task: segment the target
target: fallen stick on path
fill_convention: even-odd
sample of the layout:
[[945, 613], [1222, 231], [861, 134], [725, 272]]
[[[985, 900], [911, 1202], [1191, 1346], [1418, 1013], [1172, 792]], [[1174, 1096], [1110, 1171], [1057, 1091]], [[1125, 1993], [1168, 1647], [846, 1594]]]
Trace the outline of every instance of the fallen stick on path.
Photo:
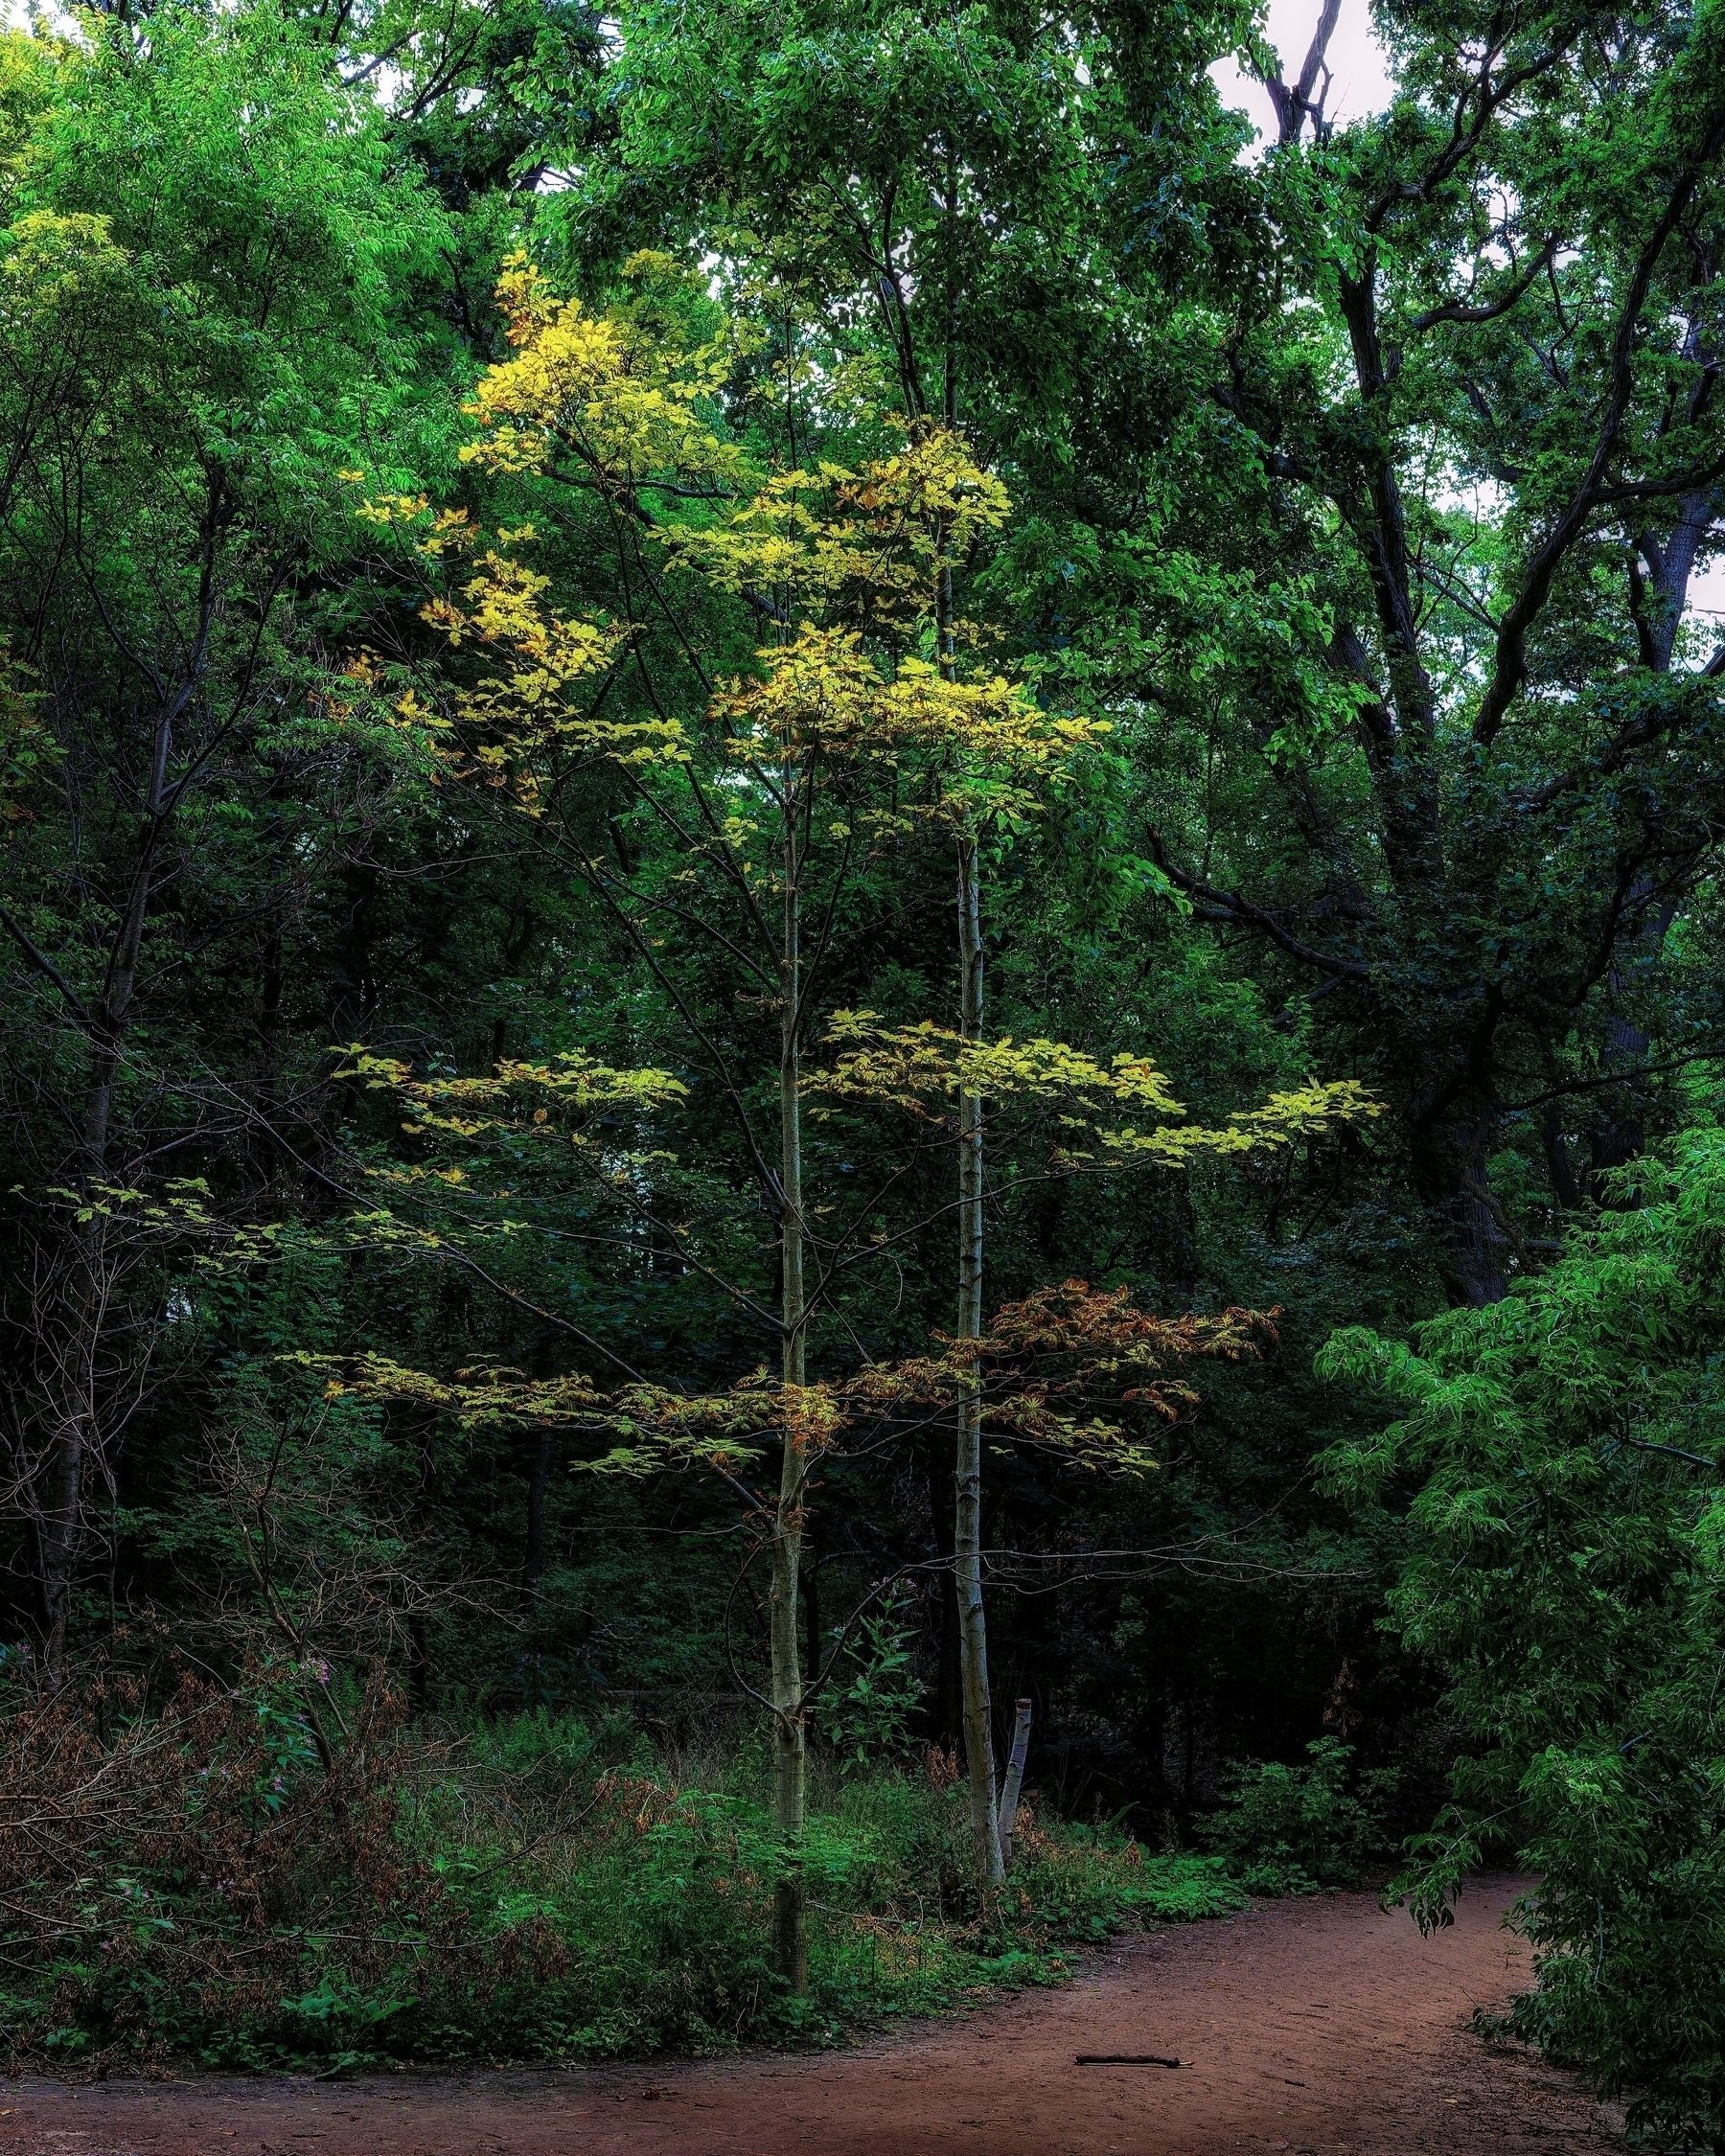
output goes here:
[[1153, 2054], [1097, 2054], [1082, 2053], [1075, 2056], [1075, 2063], [1079, 2065], [1096, 2064], [1158, 2066], [1167, 2068], [1179, 2068], [1184, 2063], [1176, 2058]]

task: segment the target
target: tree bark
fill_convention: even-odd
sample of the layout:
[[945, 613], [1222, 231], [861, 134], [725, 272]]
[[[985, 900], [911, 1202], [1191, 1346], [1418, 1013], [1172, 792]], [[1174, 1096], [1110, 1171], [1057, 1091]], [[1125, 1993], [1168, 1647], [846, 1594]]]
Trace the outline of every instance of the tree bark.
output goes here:
[[800, 1112], [800, 995], [799, 797], [792, 745], [787, 741], [782, 769], [783, 900], [780, 961], [780, 1204], [782, 1375], [787, 1394], [779, 1489], [772, 1522], [770, 1606], [771, 1701], [774, 1719], [773, 1826], [780, 1847], [780, 1870], [774, 1889], [772, 1947], [775, 1970], [796, 1996], [806, 1992], [808, 1973], [804, 1885], [800, 1854], [806, 1801], [806, 1741], [798, 1617], [803, 1515], [807, 1472], [806, 1436], [794, 1394], [805, 1383], [806, 1319]]
[[819, 1523], [805, 1499], [803, 1539], [808, 1561], [803, 1571], [801, 1592], [803, 1603], [805, 1648], [804, 1673], [806, 1682], [813, 1683], [818, 1680], [823, 1661], [821, 1633], [822, 1619], [820, 1578], [821, 1555]]
[[[997, 1813], [981, 1562], [981, 1465], [979, 1368], [974, 1353], [968, 1359], [958, 1413], [955, 1480], [954, 1568], [959, 1611], [963, 1712], [973, 1841], [978, 1873], [984, 1885], [997, 1884], [1002, 1876]], [[983, 1143], [980, 1095], [966, 1090], [958, 1102], [958, 1302], [956, 1331], [961, 1342], [978, 1340], [982, 1330], [983, 1225]], [[960, 1032], [966, 1041], [980, 1038], [983, 986], [977, 841], [967, 831], [958, 843], [957, 899], [961, 1000]]]
[[1020, 1698], [1016, 1703], [1014, 1734], [1000, 1798], [998, 1827], [1002, 1871], [1010, 1867], [1012, 1845], [1032, 1721], [1033, 1702], [1027, 1698]]

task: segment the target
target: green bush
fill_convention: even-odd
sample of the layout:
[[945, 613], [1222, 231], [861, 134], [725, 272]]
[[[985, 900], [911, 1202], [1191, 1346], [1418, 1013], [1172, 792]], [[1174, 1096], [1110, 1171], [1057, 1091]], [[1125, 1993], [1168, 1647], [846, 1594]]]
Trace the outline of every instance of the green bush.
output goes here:
[[1631, 2129], [1660, 2147], [1725, 2149], [1725, 1130], [1710, 1122], [1626, 1171], [1617, 1193], [1625, 1208], [1573, 1235], [1560, 1261], [1488, 1309], [1459, 1309], [1415, 1329], [1415, 1349], [1357, 1330], [1336, 1336], [1322, 1366], [1387, 1390], [1402, 1411], [1380, 1434], [1329, 1456], [1330, 1475], [1361, 1502], [1408, 1508], [1408, 1556], [1390, 1609], [1407, 1645], [1448, 1668], [1450, 1711], [1472, 1741], [1452, 1773], [1452, 1804], [1415, 1845], [1405, 1887], [1424, 1923], [1443, 1923], [1467, 1873], [1492, 1853], [1509, 1852], [1536, 1878], [1516, 1917], [1535, 1950], [1536, 1987], [1514, 2004], [1513, 2030], [1585, 2070], [1600, 2093], [1629, 2096]]
[[13, 1840], [0, 1861], [5, 1909], [33, 1913], [1, 1928], [0, 2022], [14, 2058], [188, 2057], [211, 2066], [338, 2068], [380, 2058], [607, 2058], [672, 2049], [705, 2053], [757, 2041], [832, 2041], [848, 2027], [952, 2006], [994, 1986], [1057, 1981], [1078, 1948], [1133, 1920], [1208, 1915], [1240, 1903], [1218, 1858], [1147, 1855], [1117, 1829], [1064, 1827], [1022, 1811], [1011, 1880], [984, 1901], [969, 1886], [965, 1800], [938, 1767], [817, 1759], [803, 1861], [810, 1903], [811, 1994], [794, 2001], [768, 1968], [768, 1912], [779, 1854], [759, 1791], [768, 1780], [757, 1739], [674, 1762], [620, 1724], [597, 1730], [542, 1712], [440, 1734], [391, 1730], [380, 1701], [365, 1712], [362, 1741], [327, 1774], [308, 1741], [304, 1672], [275, 1670], [227, 1691], [191, 1684], [108, 1735], [63, 1699], [34, 1703], [12, 1716], [11, 1780], [0, 1779], [0, 1816], [28, 1817], [52, 1771], [56, 1808], [75, 1825], [52, 1847]]
[[1323, 1737], [1307, 1746], [1307, 1763], [1236, 1762], [1230, 1769], [1224, 1803], [1199, 1829], [1203, 1839], [1225, 1858], [1230, 1874], [1250, 1892], [1270, 1895], [1303, 1893], [1356, 1883], [1363, 1860], [1387, 1846], [1386, 1816], [1399, 1776], [1391, 1768], [1351, 1776], [1352, 1750], [1333, 1737]]

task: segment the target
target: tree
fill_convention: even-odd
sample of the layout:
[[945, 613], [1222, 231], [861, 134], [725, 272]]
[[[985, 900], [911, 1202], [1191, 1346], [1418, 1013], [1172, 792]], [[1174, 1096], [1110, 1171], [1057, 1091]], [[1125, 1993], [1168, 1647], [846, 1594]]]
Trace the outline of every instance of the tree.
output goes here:
[[[678, 866], [658, 885], [574, 854], [581, 870], [628, 919], [637, 947], [662, 974], [643, 915], [681, 921], [745, 966], [777, 1013], [776, 1150], [755, 1127], [747, 1080], [714, 1049], [715, 1020], [685, 988], [672, 991], [690, 1041], [728, 1097], [778, 1229], [777, 1341], [785, 1413], [770, 1531], [770, 1652], [777, 1828], [791, 1853], [801, 1838], [806, 1742], [798, 1602], [810, 1449], [827, 1442], [832, 1417], [810, 1406], [809, 1326], [848, 1273], [891, 1238], [862, 1236], [862, 1206], [838, 1232], [816, 1233], [804, 1186], [804, 1050], [820, 963], [851, 868], [904, 830], [933, 819], [956, 832], [960, 865], [960, 1027], [955, 1037], [927, 1028], [847, 1054], [834, 1084], [853, 1095], [951, 1080], [955, 1085], [960, 1342], [981, 1337], [982, 1088], [1180, 1110], [1152, 1067], [1124, 1055], [1107, 1068], [1046, 1041], [1024, 1053], [982, 1044], [977, 907], [978, 831], [1022, 819], [1095, 734], [1088, 722], [1044, 713], [1007, 680], [960, 678], [951, 601], [953, 559], [1006, 514], [1003, 493], [947, 432], [910, 425], [904, 448], [853, 471], [828, 463], [751, 479], [744, 460], [699, 413], [723, 382], [725, 335], [692, 348], [636, 306], [606, 316], [552, 296], [541, 278], [518, 262], [501, 288], [516, 356], [488, 372], [472, 407], [487, 425], [469, 460], [507, 473], [553, 474], [604, 494], [617, 516], [650, 534], [669, 571], [693, 568], [746, 601], [779, 631], [758, 654], [761, 673], [713, 696], [704, 744], [669, 719], [615, 720], [581, 692], [617, 654], [616, 631], [550, 612], [547, 580], [495, 550], [464, 510], [434, 514], [423, 495], [370, 499], [362, 512], [375, 525], [417, 532], [420, 560], [471, 559], [475, 574], [425, 610], [458, 651], [465, 642], [492, 663], [437, 716], [425, 681], [398, 695], [397, 713], [454, 772], [509, 795], [540, 824], [577, 767], [598, 764], [621, 772], [673, 836]], [[958, 1574], [973, 1830], [980, 1877], [1000, 1877], [982, 1594], [979, 1377], [955, 1399]], [[1361, 1109], [1347, 1086], [1257, 1112], [1257, 1135], [1278, 1138]], [[1119, 1134], [1116, 1148], [1167, 1160], [1250, 1145], [1248, 1133]], [[776, 1961], [795, 1989], [803, 1983], [801, 1892], [793, 1857], [781, 1886]], [[702, 520], [662, 521], [640, 501], [644, 493], [711, 505]], [[804, 948], [810, 889], [818, 895], [819, 941]], [[669, 1247], [699, 1265], [697, 1240], [677, 1227]], [[936, 644], [933, 666], [910, 649], [925, 630]]]
[[434, 255], [440, 221], [358, 101], [325, 82], [288, 25], [244, 14], [215, 30], [197, 18], [162, 17], [141, 47], [124, 23], [94, 24], [85, 46], [8, 37], [8, 60], [30, 93], [17, 101], [3, 267], [7, 318], [0, 573], [12, 659], [30, 674], [9, 745], [16, 794], [2, 928], [26, 973], [12, 990], [30, 1043], [11, 1073], [15, 1391], [12, 1468], [33, 1529], [44, 1659], [59, 1671], [92, 1502], [112, 1503], [115, 1447], [137, 1404], [167, 1293], [158, 1271], [131, 1277], [146, 1249], [115, 1227], [122, 1194], [161, 1193], [206, 1163], [235, 1128], [245, 1089], [279, 1085], [268, 1040], [241, 1050], [200, 994], [234, 953], [233, 894], [280, 877], [269, 917], [293, 897], [286, 796], [333, 748], [305, 701], [323, 670], [314, 633], [294, 604], [336, 558], [342, 516], [329, 451], [396, 396], [387, 357], [400, 327], [399, 287]]
[[[1688, 578], [1709, 545], [1721, 476], [1712, 349], [1725, 119], [1714, 14], [1393, 9], [1386, 18], [1402, 83], [1385, 118], [1301, 141], [1299, 112], [1260, 168], [1261, 248], [1254, 274], [1171, 308], [1173, 336], [1205, 346], [1176, 439], [1217, 476], [1219, 521], [1182, 510], [1162, 535], [1165, 565], [1124, 560], [1116, 595], [1099, 578], [1086, 640], [1126, 692], [1146, 654], [1143, 620], [1123, 639], [1119, 607], [1149, 605], [1169, 646], [1137, 679], [1159, 705], [1183, 708], [1176, 677], [1248, 603], [1284, 648], [1249, 633], [1208, 731], [1239, 789], [1219, 826], [1194, 799], [1152, 808], [1156, 858], [1207, 923], [1256, 947], [1296, 1007], [1399, 1079], [1396, 1109], [1415, 1186], [1440, 1232], [1452, 1293], [1488, 1301], [1530, 1256], [1516, 1202], [1494, 1194], [1492, 1158], [1503, 1146], [1550, 1158], [1557, 1207], [1576, 1202], [1564, 1118], [1640, 1075], [1622, 1046], [1658, 1032], [1666, 1055], [1714, 1047], [1712, 1012], [1660, 1001], [1667, 927], [1711, 872], [1720, 662], [1681, 629]], [[1181, 763], [1149, 750], [1169, 781]]]
[[1365, 1503], [1411, 1490], [1409, 1550], [1390, 1608], [1408, 1645], [1438, 1658], [1451, 1675], [1450, 1708], [1475, 1748], [1452, 1771], [1453, 1803], [1418, 1842], [1402, 1885], [1425, 1925], [1450, 1921], [1449, 1905], [1488, 1848], [1509, 1843], [1538, 1882], [1524, 1898], [1521, 1921], [1536, 1951], [1537, 1985], [1510, 2009], [1516, 2032], [1584, 2064], [1599, 2090], [1633, 2094], [1631, 2121], [1685, 2145], [1719, 2146], [1725, 2129], [1725, 2061], [1718, 2024], [1716, 1977], [1725, 1906], [1716, 1838], [1721, 1772], [1716, 1707], [1723, 1509], [1718, 1493], [1719, 1238], [1725, 1224], [1725, 1135], [1711, 1119], [1697, 1124], [1636, 1168], [1640, 1203], [1572, 1235], [1562, 1259], [1488, 1310], [1457, 1310], [1417, 1328], [1414, 1350], [1357, 1328], [1337, 1333], [1321, 1359], [1330, 1378], [1374, 1388], [1403, 1411], [1395, 1424], [1327, 1456], [1327, 1472]]

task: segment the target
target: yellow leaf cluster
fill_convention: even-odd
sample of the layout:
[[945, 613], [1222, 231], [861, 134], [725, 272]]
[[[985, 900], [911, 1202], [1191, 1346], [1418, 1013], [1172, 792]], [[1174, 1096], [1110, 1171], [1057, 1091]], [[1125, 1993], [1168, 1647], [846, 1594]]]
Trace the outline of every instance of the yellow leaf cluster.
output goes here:
[[905, 658], [888, 677], [852, 629], [804, 626], [789, 643], [760, 650], [761, 677], [731, 684], [714, 700], [713, 714], [727, 729], [730, 752], [754, 768], [814, 753], [913, 768], [927, 780], [919, 813], [973, 822], [981, 814], [1024, 814], [1036, 806], [1035, 787], [1059, 784], [1075, 757], [1107, 730], [1106, 723], [1043, 712], [1023, 687], [1002, 678], [953, 680], [920, 658]]
[[514, 356], [488, 368], [465, 409], [484, 432], [460, 451], [462, 460], [492, 471], [539, 471], [567, 461], [607, 490], [628, 495], [656, 481], [704, 482], [717, 493], [735, 487], [746, 474], [741, 453], [722, 440], [701, 411], [722, 393], [732, 368], [731, 351], [718, 342], [693, 346], [623, 309], [595, 314], [577, 299], [557, 296], [542, 272], [518, 252], [506, 259], [497, 289]]
[[26, 339], [33, 329], [47, 328], [54, 319], [102, 299], [116, 287], [129, 265], [131, 257], [112, 241], [109, 218], [87, 213], [63, 214], [43, 209], [27, 212], [6, 230], [0, 252], [0, 327], [9, 341]]
[[891, 1106], [934, 1121], [963, 1095], [977, 1095], [997, 1110], [1036, 1102], [1059, 1108], [1058, 1123], [1075, 1135], [1062, 1144], [1063, 1157], [1074, 1165], [1099, 1158], [1078, 1143], [1078, 1134], [1090, 1133], [1110, 1160], [1181, 1167], [1199, 1157], [1239, 1154], [1277, 1146], [1382, 1113], [1382, 1107], [1353, 1079], [1324, 1082], [1273, 1094], [1257, 1109], [1236, 1112], [1223, 1128], [1163, 1123], [1147, 1130], [1112, 1122], [1114, 1113], [1147, 1109], [1158, 1115], [1184, 1115], [1163, 1073], [1146, 1058], [1120, 1053], [1106, 1065], [1068, 1044], [1045, 1038], [972, 1040], [927, 1021], [913, 1026], [885, 1027], [871, 1011], [836, 1013], [825, 1043], [840, 1052], [831, 1066], [807, 1076], [807, 1090], [833, 1099]]
[[659, 1109], [686, 1095], [687, 1088], [669, 1072], [650, 1066], [623, 1070], [601, 1063], [581, 1051], [564, 1051], [544, 1065], [505, 1059], [491, 1076], [413, 1078], [410, 1065], [356, 1047], [344, 1051], [350, 1059], [336, 1077], [364, 1080], [367, 1089], [392, 1091], [416, 1119], [408, 1128], [467, 1138], [495, 1130], [550, 1137], [562, 1134], [552, 1115], [581, 1115], [620, 1109]]
[[773, 592], [788, 617], [803, 621], [820, 615], [866, 619], [878, 627], [907, 628], [930, 612], [936, 578], [981, 532], [1004, 525], [1011, 505], [1000, 479], [978, 465], [959, 437], [946, 428], [919, 429], [903, 449], [854, 469], [829, 462], [774, 473], [745, 502], [721, 518], [663, 535], [672, 557], [725, 590]]
[[[575, 687], [612, 665], [628, 645], [625, 633], [591, 620], [560, 617], [543, 603], [551, 581], [494, 547], [478, 553], [484, 536], [463, 509], [432, 513], [426, 495], [383, 494], [363, 503], [357, 514], [375, 524], [412, 529], [417, 551], [429, 562], [471, 553], [472, 573], [457, 596], [438, 595], [421, 608], [421, 617], [446, 636], [453, 650], [469, 645], [493, 662], [474, 686], [448, 689], [448, 718], [427, 708], [412, 688], [396, 700], [396, 721], [427, 736], [450, 736], [432, 749], [437, 760], [462, 777], [510, 791], [527, 814], [540, 814], [543, 766], [552, 752], [635, 767], [687, 760], [685, 730], [676, 719], [608, 720], [574, 698]], [[531, 524], [495, 534], [505, 544], [533, 540]]]
[[299, 1352], [281, 1359], [303, 1367], [328, 1371], [323, 1397], [332, 1402], [347, 1397], [368, 1404], [402, 1401], [452, 1413], [464, 1429], [509, 1423], [568, 1424], [599, 1413], [604, 1402], [587, 1378], [577, 1372], [551, 1378], [533, 1378], [511, 1366], [461, 1368], [447, 1382], [383, 1356], [366, 1353], [343, 1360]]
[[[462, 454], [486, 469], [573, 473], [607, 489], [677, 564], [751, 599], [785, 623], [788, 634], [760, 652], [761, 678], [731, 685], [714, 700], [732, 753], [752, 767], [816, 753], [915, 764], [923, 782], [914, 810], [900, 803], [886, 818], [898, 829], [910, 814], [1014, 821], [1034, 810], [1038, 787], [1058, 783], [1074, 756], [1108, 730], [1102, 722], [1044, 713], [1023, 688], [1000, 677], [960, 681], [912, 654], [886, 669], [863, 645], [863, 627], [903, 646], [928, 630], [941, 574], [979, 535], [1004, 525], [1011, 506], [1004, 488], [951, 429], [919, 424], [899, 450], [854, 468], [827, 463], [758, 476], [704, 416], [724, 385], [731, 344], [689, 345], [667, 321], [628, 306], [600, 314], [556, 293], [523, 255], [509, 258], [499, 287], [513, 356], [486, 371], [469, 409], [485, 430]], [[489, 661], [476, 686], [448, 688], [441, 717], [410, 691], [397, 701], [398, 722], [420, 730], [435, 760], [539, 813], [549, 764], [586, 757], [631, 768], [687, 763], [691, 749], [681, 725], [665, 718], [606, 720], [582, 690], [619, 657], [627, 638], [598, 622], [559, 617], [547, 603], [548, 583], [511, 550], [532, 531], [499, 532], [490, 548], [465, 510], [433, 511], [426, 495], [383, 493], [364, 501], [361, 517], [407, 531], [427, 562], [472, 556], [472, 573], [459, 594], [435, 596], [422, 612], [450, 642]], [[695, 515], [656, 522], [637, 497], [655, 483], [702, 501]]]
[[931, 1021], [897, 1028], [883, 1026], [873, 1011], [837, 1012], [826, 1036], [827, 1045], [841, 1050], [832, 1067], [810, 1074], [808, 1089], [838, 1098], [882, 1102], [918, 1112], [971, 1093], [997, 1102], [1024, 1100], [1054, 1101], [1092, 1112], [1124, 1104], [1175, 1115], [1184, 1112], [1162, 1073], [1145, 1058], [1120, 1053], [1107, 1066], [1065, 1044], [1041, 1037], [1020, 1042], [1007, 1035], [993, 1041], [971, 1040]]
[[1354, 1079], [1322, 1082], [1314, 1081], [1295, 1090], [1273, 1092], [1259, 1108], [1233, 1112], [1225, 1128], [1188, 1126], [1139, 1133], [1132, 1128], [1102, 1132], [1099, 1140], [1114, 1159], [1139, 1158], [1177, 1167], [1201, 1155], [1240, 1154], [1291, 1144], [1305, 1136], [1322, 1135], [1340, 1126], [1378, 1117], [1384, 1107]]

